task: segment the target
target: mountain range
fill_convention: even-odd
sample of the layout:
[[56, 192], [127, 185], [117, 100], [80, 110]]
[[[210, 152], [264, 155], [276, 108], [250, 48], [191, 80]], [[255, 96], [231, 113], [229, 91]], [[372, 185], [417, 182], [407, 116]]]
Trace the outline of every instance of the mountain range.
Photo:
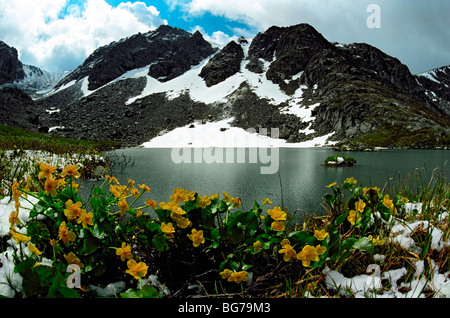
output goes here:
[[[98, 48], [76, 69], [66, 74], [52, 74], [42, 71], [42, 76], [29, 76], [30, 70], [37, 74], [40, 70], [22, 64], [18, 59], [16, 50], [0, 41], [0, 84], [5, 86], [0, 92], [1, 122], [70, 138], [117, 140], [124, 146], [137, 146], [174, 129], [200, 122], [212, 122], [229, 119], [232, 126], [246, 129], [279, 128], [279, 137], [291, 143], [298, 143], [327, 135], [329, 142], [355, 149], [371, 147], [444, 148], [450, 147], [450, 66], [445, 66], [414, 76], [401, 61], [366, 43], [341, 44], [328, 42], [312, 25], [299, 24], [288, 27], [273, 26], [249, 40], [242, 37], [220, 48], [206, 41], [200, 32], [190, 33], [184, 30], [164, 25], [155, 30], [134, 35]], [[35, 92], [46, 88], [47, 92]]]

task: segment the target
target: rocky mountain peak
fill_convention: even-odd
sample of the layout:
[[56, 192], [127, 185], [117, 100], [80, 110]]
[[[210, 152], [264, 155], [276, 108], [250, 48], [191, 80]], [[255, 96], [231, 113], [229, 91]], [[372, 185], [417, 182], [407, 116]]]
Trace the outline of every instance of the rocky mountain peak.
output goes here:
[[89, 76], [88, 90], [94, 90], [121, 76], [128, 71], [150, 65], [148, 75], [162, 82], [167, 81], [179, 76], [211, 54], [216, 52], [198, 31], [193, 34], [178, 28], [174, 28], [166, 25], [162, 25], [155, 30], [143, 34], [139, 33], [123, 40], [109, 44], [98, 49], [86, 59], [84, 63], [63, 79], [56, 87], [59, 87], [74, 80], [78, 81]]
[[8, 83], [12, 83], [17, 80], [24, 79], [25, 75], [22, 64], [19, 59], [17, 50], [13, 47], [8, 46], [7, 44], [0, 40], [0, 85], [6, 84]]
[[317, 30], [308, 24], [299, 24], [288, 27], [278, 27], [274, 26], [270, 28], [265, 32], [258, 34], [251, 43], [248, 56], [249, 61], [247, 68], [252, 71], [258, 73], [262, 73], [262, 66], [261, 59], [271, 63], [267, 71], [266, 75], [268, 79], [277, 84], [282, 84], [284, 81], [292, 79], [293, 76], [303, 71], [309, 60], [312, 57], [323, 49], [331, 48], [332, 44], [325, 39]]

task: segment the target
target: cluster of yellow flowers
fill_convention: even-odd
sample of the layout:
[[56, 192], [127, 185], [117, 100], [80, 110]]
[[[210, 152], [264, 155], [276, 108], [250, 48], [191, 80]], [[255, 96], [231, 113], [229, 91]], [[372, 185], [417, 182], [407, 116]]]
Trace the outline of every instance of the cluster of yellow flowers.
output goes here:
[[123, 242], [122, 243], [121, 247], [116, 249], [116, 255], [120, 256], [122, 262], [128, 259], [127, 264], [128, 270], [126, 270], [126, 273], [131, 275], [136, 279], [141, 279], [145, 277], [147, 275], [148, 267], [144, 262], [140, 262], [138, 263], [133, 259], [133, 255], [131, 251], [131, 246], [126, 244], [127, 243]]
[[[312, 262], [319, 260], [319, 256], [325, 253], [327, 248], [318, 244], [316, 247], [308, 245], [308, 244], [303, 247], [301, 252], [297, 253], [292, 245], [288, 239], [284, 239], [281, 243], [282, 248], [279, 251], [279, 253], [283, 254], [283, 260], [287, 262], [293, 259], [297, 259], [301, 261], [304, 267], [309, 267]], [[323, 229], [321, 230], [315, 230], [315, 236], [319, 241], [323, 241], [329, 234]]]
[[[355, 225], [356, 223], [361, 221], [362, 217], [362, 213], [363, 213], [366, 206], [366, 202], [360, 198], [355, 204], [355, 207], [349, 211], [347, 219], [351, 224], [351, 225]], [[364, 197], [369, 197], [370, 200], [377, 200], [380, 195], [380, 188], [376, 187], [365, 187], [362, 189]], [[387, 193], [381, 202], [385, 207], [389, 208], [391, 214], [395, 214], [397, 212], [393, 201]], [[353, 177], [345, 179], [344, 184], [350, 184], [351, 187], [355, 186], [357, 182]], [[325, 187], [331, 188], [335, 187], [338, 183], [334, 182]], [[406, 198], [402, 198], [402, 200], [407, 200]]]
[[271, 228], [276, 231], [284, 231], [285, 229], [285, 225], [284, 221], [288, 220], [287, 219], [287, 215], [286, 212], [282, 211], [280, 207], [274, 207], [273, 209], [269, 209], [266, 213], [274, 220], [271, 224]]
[[249, 274], [245, 271], [242, 271], [236, 272], [229, 269], [226, 269], [220, 273], [220, 275], [222, 279], [226, 279], [230, 282], [240, 283], [248, 280], [247, 274]]

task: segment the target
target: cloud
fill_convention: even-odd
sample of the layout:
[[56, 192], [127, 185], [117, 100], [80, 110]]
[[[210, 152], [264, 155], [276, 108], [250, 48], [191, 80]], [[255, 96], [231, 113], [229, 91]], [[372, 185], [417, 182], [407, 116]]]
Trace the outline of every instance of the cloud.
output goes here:
[[[280, 0], [275, 2], [270, 0], [247, 1], [243, 0], [167, 0], [173, 8], [177, 6], [187, 14], [193, 16], [200, 16], [206, 13], [243, 23], [256, 33], [265, 30], [273, 25], [282, 26], [288, 26], [306, 22], [313, 26], [329, 40], [343, 43], [366, 42], [379, 48], [387, 53], [396, 57], [409, 66], [412, 72], [418, 72], [427, 70], [431, 68], [450, 64], [448, 53], [448, 40], [450, 36], [450, 26], [448, 16], [442, 12], [450, 12], [450, 2], [446, 0], [423, 1], [417, 0], [399, 0], [395, 1], [387, 0], [360, 0], [356, 1], [346, 0]], [[367, 12], [368, 6], [375, 3], [381, 8], [381, 29], [368, 28], [366, 21], [371, 12]]]
[[87, 56], [100, 46], [140, 32], [146, 32], [157, 27], [162, 24], [167, 24], [167, 21], [161, 18], [157, 9], [142, 2], [125, 2], [114, 8], [102, 0], [84, 0], [78, 5], [74, 4], [68, 5], [68, 0], [47, 0], [33, 1], [23, 0], [5, 1], [1, 0], [0, 5], [0, 38], [9, 45], [18, 49], [22, 62], [35, 65], [48, 70], [70, 70], [82, 63]]
[[194, 33], [195, 31], [199, 31], [203, 36], [204, 39], [209, 42], [214, 46], [221, 48], [225, 46], [227, 44], [232, 40], [236, 40], [239, 38], [236, 36], [230, 36], [225, 33], [221, 31], [216, 31], [214, 32], [210, 35], [205, 31], [203, 27], [199, 26], [196, 26], [189, 31], [189, 32]]

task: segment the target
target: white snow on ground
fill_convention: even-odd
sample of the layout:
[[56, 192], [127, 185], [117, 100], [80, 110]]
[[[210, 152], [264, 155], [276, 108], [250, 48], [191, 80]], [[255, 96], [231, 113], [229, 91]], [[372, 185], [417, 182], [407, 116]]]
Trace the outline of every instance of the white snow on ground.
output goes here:
[[299, 143], [288, 143], [282, 139], [266, 137], [271, 133], [272, 129], [267, 126], [267, 134], [261, 135], [264, 131], [250, 130], [244, 130], [243, 128], [233, 127], [229, 124], [233, 121], [233, 117], [220, 121], [203, 123], [200, 121], [178, 128], [154, 138], [148, 142], [143, 143], [141, 147], [150, 148], [159, 148], [210, 147], [285, 147], [302, 148], [331, 145], [334, 143], [326, 143], [326, 140], [333, 135], [332, 133], [303, 142]]

